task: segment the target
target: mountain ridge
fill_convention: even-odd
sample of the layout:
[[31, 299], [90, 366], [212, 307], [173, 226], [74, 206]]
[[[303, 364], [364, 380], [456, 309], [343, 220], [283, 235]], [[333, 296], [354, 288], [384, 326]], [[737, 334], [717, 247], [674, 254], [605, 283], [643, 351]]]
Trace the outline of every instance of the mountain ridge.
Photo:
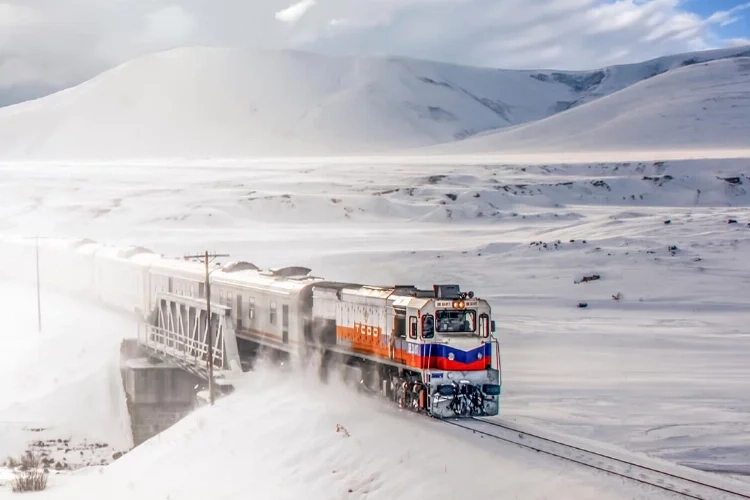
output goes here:
[[750, 126], [750, 57], [738, 57], [729, 59], [719, 59], [685, 66], [636, 83], [622, 90], [543, 119], [484, 134], [454, 143], [425, 148], [425, 151], [451, 153], [477, 153], [501, 151], [515, 153], [543, 153], [575, 150], [596, 151], [673, 150], [683, 149], [750, 150], [750, 141], [747, 137], [747, 131]]
[[390, 56], [325, 56], [307, 52], [184, 47], [145, 56], [122, 64], [79, 85], [48, 96], [0, 109], [0, 159], [85, 159], [187, 157], [233, 157], [302, 154], [380, 154], [447, 143], [542, 120], [607, 96], [640, 82], [682, 67], [750, 54], [750, 46], [668, 56], [638, 64], [615, 66], [592, 71], [514, 70], [475, 67]]

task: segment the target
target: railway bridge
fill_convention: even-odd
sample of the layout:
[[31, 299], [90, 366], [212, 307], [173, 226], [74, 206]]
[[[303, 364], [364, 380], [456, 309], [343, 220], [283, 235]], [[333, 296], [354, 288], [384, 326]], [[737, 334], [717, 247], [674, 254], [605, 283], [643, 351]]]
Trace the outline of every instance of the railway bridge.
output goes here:
[[232, 391], [232, 379], [243, 371], [233, 323], [229, 318], [231, 307], [211, 302], [209, 319], [209, 308], [205, 299], [170, 293], [159, 293], [154, 310], [141, 315], [137, 338], [124, 342], [121, 349], [121, 372], [126, 393], [135, 446], [171, 426], [199, 405], [208, 397], [209, 380], [213, 380], [216, 394]]

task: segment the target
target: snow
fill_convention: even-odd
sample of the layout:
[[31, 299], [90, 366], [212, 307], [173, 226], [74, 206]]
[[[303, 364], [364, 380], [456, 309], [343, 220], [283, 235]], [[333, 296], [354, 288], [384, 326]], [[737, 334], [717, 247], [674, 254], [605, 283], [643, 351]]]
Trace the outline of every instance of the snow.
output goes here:
[[747, 131], [750, 123], [750, 57], [711, 61], [679, 68], [637, 83], [623, 90], [544, 119], [445, 146], [437, 147], [436, 151], [459, 153], [497, 152], [540, 152], [582, 150], [586, 151], [661, 150], [675, 150], [700, 148], [726, 150], [750, 147]]
[[[112, 453], [129, 450], [132, 445], [124, 392], [118, 368], [120, 339], [135, 331], [135, 321], [116, 314], [93, 308], [88, 304], [45, 290], [43, 297], [43, 331], [37, 332], [36, 298], [34, 289], [17, 283], [1, 282], [0, 291], [4, 299], [0, 305], [0, 314], [7, 319], [0, 337], [4, 348], [0, 352], [0, 378], [3, 382], [0, 391], [0, 457], [19, 457], [30, 443], [45, 442], [44, 448], [55, 461], [75, 467], [111, 460]], [[0, 485], [6, 481], [0, 476]]]
[[[542, 498], [556, 491], [571, 491], [578, 498], [655, 498], [637, 486], [621, 485], [617, 479], [593, 477], [586, 471], [538, 457], [533, 453], [485, 442], [482, 438], [454, 432], [446, 425], [408, 414], [401, 414], [377, 401], [365, 398], [338, 384], [323, 386], [300, 373], [288, 373], [283, 376], [273, 370], [260, 367], [233, 396], [198, 411], [97, 474], [65, 486], [51, 488], [44, 498], [86, 497], [97, 491], [107, 491], [112, 498], [211, 498], [226, 499], [249, 494], [261, 498], [456, 498], [480, 494], [502, 497], [513, 495], [526, 498]], [[349, 436], [335, 429], [343, 424]]]
[[[17, 455], [32, 441], [85, 452], [70, 465], [83, 469], [52, 476], [49, 490], [38, 497], [203, 498], [248, 494], [277, 498], [461, 498], [476, 495], [510, 498], [659, 498], [658, 493], [397, 410], [384, 401], [368, 399], [335, 382], [324, 386], [307, 372], [264, 367], [247, 374], [235, 394], [197, 412], [105, 468], [95, 464], [132, 445], [118, 370], [120, 340], [136, 334], [134, 318], [98, 305], [85, 293], [92, 276], [81, 274], [75, 262], [61, 261], [69, 238], [143, 247], [175, 257], [210, 249], [268, 268], [303, 264], [327, 279], [374, 284], [458, 283], [491, 302], [501, 345], [504, 391], [499, 419], [620, 450], [747, 480], [750, 470], [750, 317], [746, 297], [750, 296], [750, 148], [741, 132], [747, 125], [747, 58], [734, 57], [747, 48], [678, 56], [595, 72], [521, 72], [462, 67], [395, 58], [330, 58], [301, 53], [189, 48], [154, 55], [128, 63], [73, 89], [0, 110], [0, 193], [1, 315], [10, 319], [0, 331], [0, 456]], [[33, 240], [18, 240], [39, 235], [44, 330], [36, 333]], [[482, 132], [486, 134], [439, 148], [419, 148]], [[9, 494], [7, 472], [0, 467], [0, 497]], [[56, 460], [71, 456], [62, 449], [53, 450]], [[601, 280], [576, 283], [595, 273]]]
[[[77, 86], [43, 98], [0, 109], [0, 159], [94, 160], [230, 158], [259, 156], [384, 154], [444, 143], [549, 117], [557, 112], [617, 92], [654, 75], [696, 61], [731, 58], [748, 53], [748, 47], [680, 55], [654, 61], [588, 72], [520, 71], [467, 67], [395, 57], [330, 57], [301, 52], [248, 50], [189, 47], [146, 56], [123, 64]], [[719, 77], [736, 80], [739, 76], [722, 70]], [[718, 112], [732, 104], [720, 102], [711, 108]], [[718, 138], [724, 126], [713, 120]], [[703, 91], [723, 95], [720, 87]], [[728, 139], [716, 146], [735, 142]], [[683, 73], [694, 66], [676, 70]]]
[[[33, 271], [33, 247], [13, 252], [13, 235], [84, 238], [120, 245], [137, 244], [175, 257], [209, 248], [264, 267], [300, 264], [329, 279], [381, 284], [458, 282], [491, 301], [501, 341], [504, 387], [500, 419], [596, 441], [694, 467], [737, 475], [748, 472], [750, 461], [750, 383], [748, 321], [750, 214], [747, 187], [750, 171], [746, 159], [531, 164], [480, 163], [447, 156], [433, 165], [423, 158], [249, 162], [237, 160], [212, 169], [199, 160], [188, 164], [7, 164], [2, 167], [3, 255], [16, 265], [4, 269], [5, 274]], [[212, 477], [231, 478], [225, 494], [268, 486], [282, 498], [305, 490], [310, 498], [332, 498], [370, 488], [368, 497], [389, 498], [397, 491], [440, 489], [446, 499], [465, 469], [416, 483], [397, 460], [421, 464], [415, 471], [440, 471], [443, 450], [452, 457], [448, 467], [486, 467], [507, 473], [500, 482], [493, 473], [480, 475], [475, 491], [532, 499], [563, 490], [572, 497], [640, 496], [625, 485], [505, 446], [497, 448], [448, 433], [436, 423], [394, 413], [382, 402], [346, 403], [357, 396], [292, 374], [286, 375], [250, 372], [246, 388], [213, 409], [204, 409], [99, 473], [57, 478], [48, 495], [79, 496], [114, 483], [121, 495], [162, 497], [190, 490], [202, 495], [210, 483], [181, 480], [199, 474], [195, 456], [210, 457]], [[60, 270], [44, 238], [40, 258], [43, 278]], [[159, 480], [133, 480], [151, 472], [161, 458], [171, 465], [159, 469]], [[27, 318], [33, 329], [33, 293], [26, 291]], [[600, 281], [575, 284], [583, 275], [601, 274]], [[351, 431], [349, 440], [334, 432], [337, 422]]]

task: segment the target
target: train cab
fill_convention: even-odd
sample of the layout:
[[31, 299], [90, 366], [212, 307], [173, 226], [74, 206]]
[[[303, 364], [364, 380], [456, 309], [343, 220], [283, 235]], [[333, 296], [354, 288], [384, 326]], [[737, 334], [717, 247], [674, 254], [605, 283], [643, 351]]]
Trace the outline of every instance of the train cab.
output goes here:
[[423, 382], [429, 389], [430, 401], [425, 409], [435, 416], [443, 417], [473, 415], [496, 415], [499, 410], [499, 397], [501, 388], [498, 344], [492, 335], [496, 328], [491, 318], [491, 307], [486, 300], [476, 298], [472, 292], [462, 293], [457, 285], [434, 285], [434, 297], [424, 301], [419, 307], [407, 311], [410, 323], [410, 337], [419, 339]]

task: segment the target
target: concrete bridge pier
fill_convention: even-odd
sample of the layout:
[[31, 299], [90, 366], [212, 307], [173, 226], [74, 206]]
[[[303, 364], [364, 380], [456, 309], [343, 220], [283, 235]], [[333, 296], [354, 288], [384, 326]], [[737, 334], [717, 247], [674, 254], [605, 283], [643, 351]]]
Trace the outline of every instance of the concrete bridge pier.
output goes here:
[[131, 359], [125, 359], [121, 368], [131, 422], [134, 445], [136, 446], [165, 430], [183, 418], [198, 406], [196, 394], [205, 383], [198, 377], [182, 370], [178, 365], [145, 357], [136, 357]]

